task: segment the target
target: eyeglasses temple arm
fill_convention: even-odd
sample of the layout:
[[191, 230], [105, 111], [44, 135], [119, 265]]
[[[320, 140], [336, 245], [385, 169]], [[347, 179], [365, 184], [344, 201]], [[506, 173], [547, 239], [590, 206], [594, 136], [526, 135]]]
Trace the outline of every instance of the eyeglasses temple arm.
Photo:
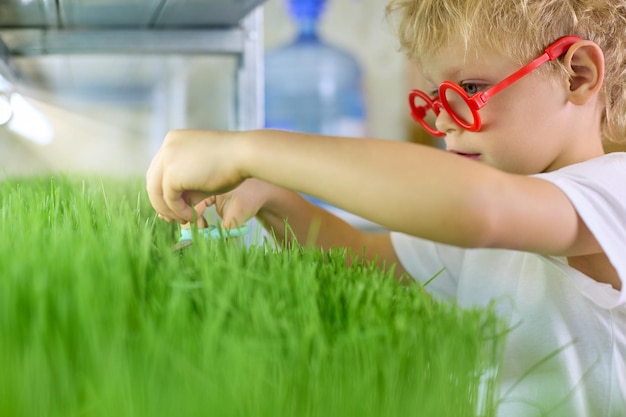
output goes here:
[[514, 73], [510, 75], [502, 81], [486, 91], [476, 96], [474, 100], [478, 108], [483, 107], [489, 99], [502, 90], [523, 77], [541, 65], [546, 62], [555, 60], [567, 52], [567, 51], [575, 42], [582, 40], [575, 36], [566, 36], [561, 38], [546, 48], [544, 53], [540, 56]]

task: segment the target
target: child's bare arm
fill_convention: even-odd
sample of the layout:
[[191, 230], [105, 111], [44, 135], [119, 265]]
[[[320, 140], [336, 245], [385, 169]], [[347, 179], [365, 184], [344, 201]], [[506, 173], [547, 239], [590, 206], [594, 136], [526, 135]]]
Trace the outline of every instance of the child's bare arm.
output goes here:
[[[364, 260], [376, 260], [378, 265], [388, 267], [398, 263], [388, 233], [372, 234], [365, 233], [317, 205], [313, 204], [296, 192], [252, 178], [246, 180], [233, 191], [204, 200], [215, 205], [217, 213], [222, 217], [224, 228], [236, 227], [246, 222], [255, 215], [268, 231], [269, 230], [281, 245], [288, 245], [294, 241], [301, 245], [326, 249], [335, 248], [347, 248], [349, 252], [347, 258], [349, 264], [353, 259]], [[404, 271], [398, 264], [394, 270], [399, 277]], [[202, 204], [203, 210], [207, 204]]]
[[197, 193], [222, 193], [235, 187], [246, 178], [253, 177], [293, 190], [315, 196], [389, 228], [432, 240], [464, 247], [502, 247], [556, 255], [580, 255], [599, 251], [599, 247], [564, 194], [555, 186], [546, 181], [519, 175], [508, 174], [491, 167], [431, 148], [391, 141], [337, 138], [265, 130], [248, 132], [172, 131], [148, 172], [148, 190], [155, 209], [168, 219], [187, 222], [192, 214], [184, 199]]

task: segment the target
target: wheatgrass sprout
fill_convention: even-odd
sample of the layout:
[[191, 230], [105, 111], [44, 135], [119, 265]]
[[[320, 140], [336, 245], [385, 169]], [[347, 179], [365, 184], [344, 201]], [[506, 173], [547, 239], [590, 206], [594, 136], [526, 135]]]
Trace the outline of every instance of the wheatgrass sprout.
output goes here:
[[180, 254], [170, 250], [179, 230], [155, 218], [139, 181], [80, 179], [63, 177], [3, 181], [0, 185], [0, 366], [0, 415], [16, 417], [61, 417], [258, 416], [340, 417], [357, 416], [495, 416], [498, 366], [504, 338], [501, 324], [491, 309], [466, 310], [431, 300], [418, 286], [403, 286], [368, 263], [346, 267], [342, 250], [323, 252], [296, 246], [277, 251], [267, 246], [247, 247], [235, 239], [197, 242]]

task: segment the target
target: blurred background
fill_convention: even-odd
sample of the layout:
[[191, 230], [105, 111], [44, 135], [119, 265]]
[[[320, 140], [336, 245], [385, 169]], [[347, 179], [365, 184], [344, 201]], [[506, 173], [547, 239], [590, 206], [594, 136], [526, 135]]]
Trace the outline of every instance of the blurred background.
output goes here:
[[[168, 0], [63, 0], [57, 3], [46, 0], [1, 0], [0, 5], [0, 35], [5, 45], [0, 91], [10, 92], [0, 96], [0, 108], [9, 99], [12, 118], [0, 128], [0, 176], [32, 175], [51, 172], [92, 173], [120, 176], [143, 174], [167, 131], [176, 128], [238, 129], [260, 127], [263, 122], [262, 81], [260, 77], [264, 53], [292, 41], [297, 29], [289, 13], [286, 0], [249, 1], [243, 0]], [[320, 18], [319, 33], [322, 39], [350, 53], [359, 62], [363, 78], [362, 87], [366, 114], [364, 135], [385, 139], [427, 141], [409, 120], [406, 97], [410, 84], [410, 70], [403, 54], [399, 52], [392, 25], [384, 16], [385, 2], [380, 0], [328, 0]], [[107, 20], [108, 15], [115, 16], [114, 24]]]
[[[293, 42], [299, 31], [289, 7], [289, 1], [303, 3], [309, 11], [311, 4], [325, 3], [318, 21], [321, 41], [350, 55], [359, 68], [364, 120], [358, 135], [394, 140], [417, 142], [437, 146], [442, 143], [429, 137], [410, 119], [407, 104], [407, 92], [416, 86], [412, 68], [398, 48], [393, 23], [385, 19], [385, 1], [379, 0], [0, 0], [0, 177], [32, 175], [59, 172], [133, 176], [142, 175], [169, 129], [184, 128], [225, 129], [252, 129], [264, 126], [263, 75], [264, 62], [271, 64], [274, 75], [280, 70], [281, 60], [266, 60], [267, 54]], [[288, 70], [305, 73], [306, 67], [294, 68]], [[609, 146], [608, 150], [623, 150], [623, 146]], [[276, 77], [280, 88], [282, 75]]]

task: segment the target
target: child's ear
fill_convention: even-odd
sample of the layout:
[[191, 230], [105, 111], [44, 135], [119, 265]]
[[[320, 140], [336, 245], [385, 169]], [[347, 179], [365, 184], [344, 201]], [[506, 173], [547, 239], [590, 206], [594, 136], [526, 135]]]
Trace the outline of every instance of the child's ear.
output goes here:
[[584, 104], [599, 92], [602, 86], [604, 75], [604, 56], [601, 48], [594, 42], [587, 40], [581, 40], [572, 45], [566, 54], [564, 60], [564, 64], [570, 75], [570, 79], [569, 98], [572, 103], [579, 105]]

